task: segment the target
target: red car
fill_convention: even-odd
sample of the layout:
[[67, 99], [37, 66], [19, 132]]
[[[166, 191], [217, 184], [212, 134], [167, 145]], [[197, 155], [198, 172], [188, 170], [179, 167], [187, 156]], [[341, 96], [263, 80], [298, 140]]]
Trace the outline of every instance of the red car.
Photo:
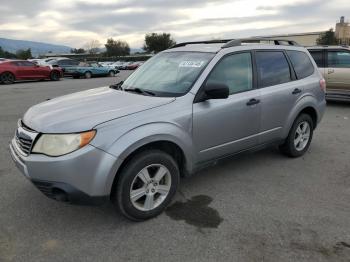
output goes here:
[[135, 62], [131, 64], [126, 66], [126, 69], [129, 70], [135, 70], [136, 69], [144, 63], [141, 62]]
[[28, 61], [24, 60], [8, 60], [0, 62], [0, 83], [5, 84], [11, 84], [18, 80], [38, 80], [49, 79], [54, 81], [58, 81], [63, 75], [61, 68], [57, 67], [44, 66], [40, 66]]

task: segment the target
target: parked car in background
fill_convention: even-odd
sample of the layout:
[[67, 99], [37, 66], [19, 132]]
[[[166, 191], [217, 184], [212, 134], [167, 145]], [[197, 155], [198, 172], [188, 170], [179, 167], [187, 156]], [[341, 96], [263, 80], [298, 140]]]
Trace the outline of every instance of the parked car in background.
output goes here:
[[122, 62], [119, 67], [120, 70], [127, 70], [129, 65], [130, 65], [134, 62]]
[[57, 67], [45, 66], [40, 66], [28, 61], [24, 60], [7, 60], [0, 63], [0, 83], [5, 84], [11, 84], [18, 80], [40, 80], [49, 79], [54, 81], [58, 81], [63, 76], [61, 68]]
[[245, 44], [244, 40], [214, 40], [204, 42], [179, 44], [156, 55], [123, 82], [107, 87], [97, 88], [53, 99], [34, 106], [25, 113], [10, 144], [11, 155], [20, 171], [40, 190], [50, 198], [71, 203], [85, 203], [91, 201], [112, 200], [117, 209], [129, 219], [140, 221], [157, 216], [169, 205], [178, 187], [181, 176], [187, 176], [204, 167], [212, 165], [220, 159], [242, 152], [262, 148], [267, 145], [279, 144], [282, 152], [290, 157], [300, 157], [306, 153], [312, 140], [314, 131], [322, 118], [326, 107], [325, 96], [325, 82], [310, 54], [304, 47], [289, 45]]
[[135, 70], [136, 69], [144, 63], [141, 62], [134, 62], [132, 63], [127, 66], [127, 70]]
[[50, 59], [46, 64], [50, 65], [54, 67], [60, 67], [64, 73], [67, 67], [77, 66], [81, 63], [78, 61], [73, 59], [62, 57], [63, 58], [58, 58]]
[[93, 63], [89, 64], [88, 63], [80, 66], [76, 66], [66, 67], [64, 74], [72, 76], [74, 78], [78, 78], [82, 77], [89, 78], [97, 76], [108, 76], [112, 77], [116, 75], [119, 71], [116, 69], [102, 66], [97, 63]]
[[350, 101], [350, 48], [346, 46], [315, 46], [307, 48], [317, 64], [319, 69], [323, 75], [326, 81], [327, 85], [327, 89], [326, 98], [329, 100]]

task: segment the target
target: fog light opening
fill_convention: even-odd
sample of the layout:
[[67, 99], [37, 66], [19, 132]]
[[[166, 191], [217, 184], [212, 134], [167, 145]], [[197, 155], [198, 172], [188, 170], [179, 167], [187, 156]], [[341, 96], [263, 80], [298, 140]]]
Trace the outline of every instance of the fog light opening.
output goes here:
[[69, 200], [67, 193], [61, 189], [57, 188], [53, 188], [52, 190], [53, 198], [58, 201], [64, 202], [68, 202]]

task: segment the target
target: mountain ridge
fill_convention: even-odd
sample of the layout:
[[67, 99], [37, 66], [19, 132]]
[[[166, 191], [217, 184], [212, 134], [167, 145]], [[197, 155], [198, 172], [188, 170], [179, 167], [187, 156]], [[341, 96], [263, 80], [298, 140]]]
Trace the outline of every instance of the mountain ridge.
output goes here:
[[54, 44], [42, 42], [26, 40], [20, 40], [4, 38], [0, 37], [0, 46], [1, 46], [3, 50], [13, 53], [21, 49], [26, 49], [30, 48], [33, 56], [37, 56], [48, 53], [50, 51], [53, 53], [69, 53], [71, 49], [71, 47], [63, 45]]

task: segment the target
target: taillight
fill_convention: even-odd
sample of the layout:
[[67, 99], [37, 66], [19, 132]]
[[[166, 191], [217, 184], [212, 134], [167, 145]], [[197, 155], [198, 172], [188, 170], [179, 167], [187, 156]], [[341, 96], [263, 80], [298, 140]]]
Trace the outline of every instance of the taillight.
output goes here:
[[325, 79], [321, 79], [320, 82], [320, 86], [321, 90], [325, 92], [326, 94], [326, 83]]

